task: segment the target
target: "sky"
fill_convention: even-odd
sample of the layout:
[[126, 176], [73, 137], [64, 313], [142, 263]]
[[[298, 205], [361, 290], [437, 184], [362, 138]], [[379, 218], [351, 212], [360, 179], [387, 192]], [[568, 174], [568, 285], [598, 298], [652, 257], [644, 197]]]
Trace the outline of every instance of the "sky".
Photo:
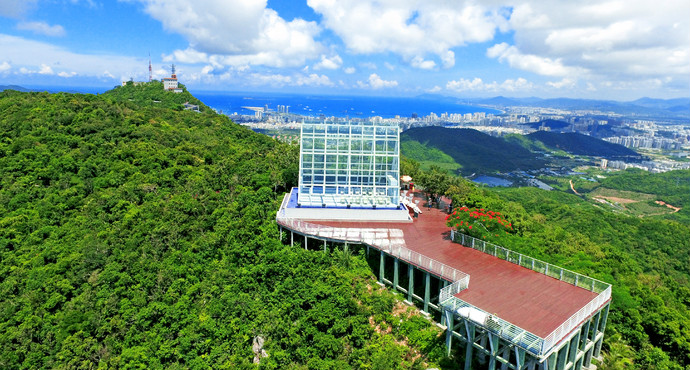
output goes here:
[[191, 90], [280, 92], [337, 95], [412, 96], [428, 93], [469, 98], [498, 96], [555, 98], [562, 97], [629, 101], [642, 97], [665, 98], [690, 97], [690, 1], [684, 0], [541, 0], [109, 0], [0, 0], [0, 85], [112, 87], [128, 80], [143, 81], [148, 79], [148, 65], [151, 60], [154, 80], [170, 76], [170, 65], [175, 63], [179, 80]]

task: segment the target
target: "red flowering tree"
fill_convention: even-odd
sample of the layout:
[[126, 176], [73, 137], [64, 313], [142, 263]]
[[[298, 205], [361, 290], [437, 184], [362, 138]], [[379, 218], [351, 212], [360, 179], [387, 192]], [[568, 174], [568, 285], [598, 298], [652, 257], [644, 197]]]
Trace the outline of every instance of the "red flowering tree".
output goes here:
[[485, 239], [506, 234], [515, 234], [512, 223], [501, 213], [481, 208], [469, 208], [464, 206], [457, 209], [451, 214], [446, 217], [447, 225], [453, 228], [458, 232], [481, 239]]

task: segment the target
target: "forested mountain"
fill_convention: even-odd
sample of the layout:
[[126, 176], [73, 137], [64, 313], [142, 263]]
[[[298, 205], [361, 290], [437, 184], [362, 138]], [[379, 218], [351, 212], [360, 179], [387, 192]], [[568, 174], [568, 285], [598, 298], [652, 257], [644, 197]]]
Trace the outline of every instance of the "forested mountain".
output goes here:
[[101, 95], [0, 92], [0, 369], [159, 369], [253, 369], [253, 338], [265, 338], [261, 369], [406, 368], [444, 363], [443, 341], [435, 339], [440, 330], [418, 315], [398, 309], [393, 317], [394, 294], [375, 285], [370, 267], [360, 254], [308, 251], [281, 243], [274, 217], [284, 190], [295, 184], [298, 164], [296, 147], [283, 144], [232, 123], [226, 116], [177, 110], [181, 94], [154, 96], [159, 91], [129, 86]]
[[435, 149], [444, 153], [461, 166], [461, 174], [468, 175], [477, 172], [512, 171], [519, 169], [524, 170], [541, 168], [546, 162], [519, 144], [506, 141], [500, 138], [496, 138], [472, 129], [450, 129], [439, 127], [411, 128], [401, 134], [401, 153], [415, 160], [423, 160], [427, 150]]
[[529, 139], [540, 142], [552, 149], [565, 151], [577, 155], [582, 155], [604, 157], [610, 159], [640, 159], [643, 157], [636, 152], [622, 145], [607, 142], [603, 140], [586, 135], [575, 133], [559, 133], [544, 131], [537, 131], [525, 136]]

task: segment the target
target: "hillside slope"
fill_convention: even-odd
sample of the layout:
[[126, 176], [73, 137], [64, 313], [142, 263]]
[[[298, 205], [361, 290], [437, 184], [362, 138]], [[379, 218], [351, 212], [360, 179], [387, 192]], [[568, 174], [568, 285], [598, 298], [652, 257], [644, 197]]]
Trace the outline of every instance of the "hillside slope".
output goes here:
[[642, 156], [630, 149], [618, 144], [611, 143], [589, 136], [577, 133], [557, 133], [545, 131], [537, 131], [527, 135], [529, 139], [542, 142], [546, 146], [557, 150], [561, 150], [578, 155], [596, 156], [611, 159], [641, 160]]
[[[179, 111], [110, 94], [106, 96], [7, 92], [0, 93], [0, 369], [142, 368], [151, 369], [253, 369], [252, 339], [261, 336], [269, 356], [261, 361], [266, 368], [407, 368], [429, 362], [430, 353], [443, 359], [443, 342], [433, 342], [440, 330], [418, 316], [392, 318], [391, 313], [395, 300], [391, 292], [377, 288], [366, 260], [358, 255], [339, 252], [311, 252], [281, 244], [274, 218], [284, 190], [296, 183], [297, 147], [283, 144], [234, 124], [221, 114]], [[375, 334], [375, 325], [392, 327], [396, 322], [393, 332]], [[413, 340], [402, 336], [414, 332]], [[424, 350], [410, 348], [415, 343]]]
[[402, 133], [401, 138], [402, 154], [416, 161], [423, 161], [419, 154], [406, 151], [406, 142], [416, 142], [431, 148], [437, 149], [449, 156], [458, 164], [462, 166], [461, 172], [464, 176], [477, 172], [488, 173], [498, 171], [526, 170], [540, 168], [546, 163], [536, 155], [520, 145], [487, 135], [478, 131], [470, 129], [450, 129], [439, 127], [424, 127], [410, 129]]

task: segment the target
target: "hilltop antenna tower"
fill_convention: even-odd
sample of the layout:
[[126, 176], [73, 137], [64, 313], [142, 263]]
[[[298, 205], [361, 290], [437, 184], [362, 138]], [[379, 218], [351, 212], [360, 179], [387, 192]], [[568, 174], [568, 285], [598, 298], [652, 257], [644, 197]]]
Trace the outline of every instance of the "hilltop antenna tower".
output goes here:
[[175, 66], [173, 63], [171, 66], [171, 72], [172, 72], [171, 76], [172, 78], [176, 78], [176, 73]]
[[149, 80], [147, 81], [152, 82], [152, 67], [150, 53], [149, 54], [149, 67], [148, 65], [149, 73]]

